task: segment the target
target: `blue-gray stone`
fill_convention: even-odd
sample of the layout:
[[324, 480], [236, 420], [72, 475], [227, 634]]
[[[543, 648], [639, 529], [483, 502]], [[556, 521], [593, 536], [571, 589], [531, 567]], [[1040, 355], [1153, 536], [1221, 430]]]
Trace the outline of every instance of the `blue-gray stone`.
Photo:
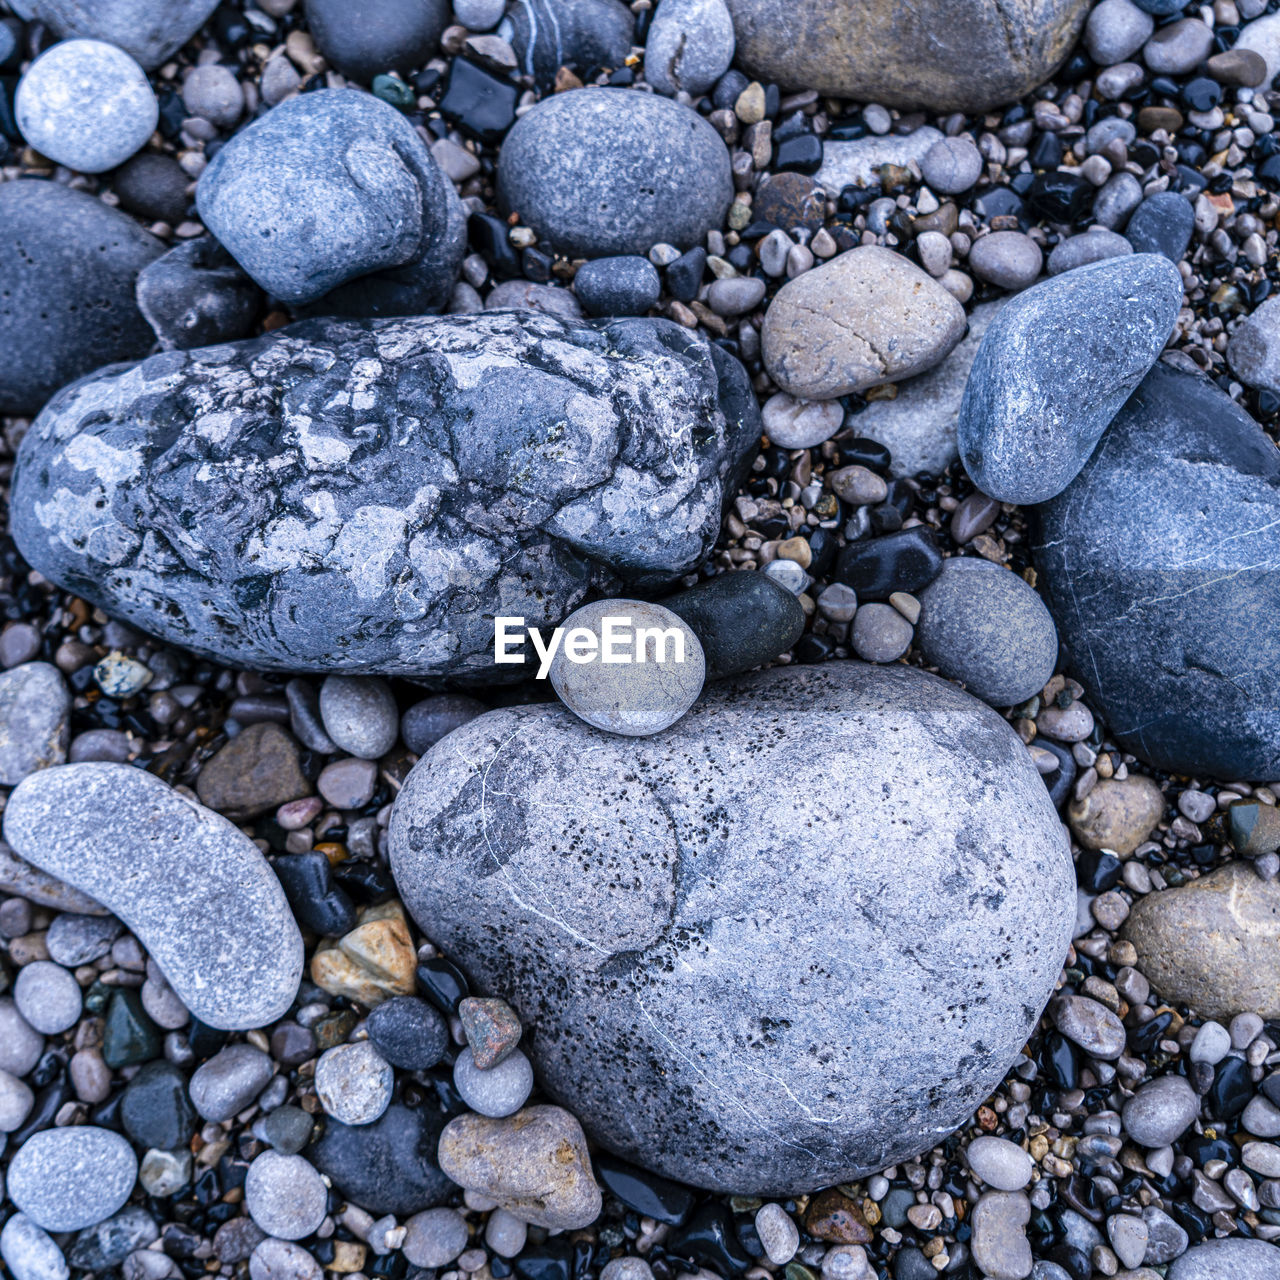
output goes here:
[[1235, 1238], [1211, 1239], [1194, 1246], [1171, 1264], [1166, 1280], [1222, 1280], [1229, 1276], [1234, 1280], [1280, 1280], [1280, 1248], [1271, 1243], [1256, 1239]]
[[218, 0], [19, 0], [12, 6], [20, 16], [42, 20], [60, 37], [78, 36], [96, 38], [118, 46], [133, 56], [146, 69], [158, 67], [194, 35], [217, 7]]
[[624, 255], [597, 259], [587, 263], [578, 270], [574, 280], [574, 290], [587, 314], [593, 316], [619, 316], [642, 315], [657, 303], [661, 290], [661, 282], [656, 268], [647, 258], [637, 255]]
[[1124, 234], [1137, 253], [1159, 253], [1175, 263], [1179, 262], [1185, 254], [1194, 228], [1195, 215], [1193, 206], [1184, 195], [1175, 192], [1163, 191], [1145, 198], [1129, 219]]
[[131, 1206], [82, 1232], [69, 1253], [69, 1261], [77, 1268], [95, 1272], [109, 1270], [123, 1262], [128, 1255], [138, 1249], [143, 1249], [159, 1238], [159, 1227], [150, 1214], [140, 1206]]
[[1095, 262], [1130, 255], [1134, 252], [1132, 245], [1125, 237], [1113, 231], [1099, 226], [1086, 232], [1062, 240], [1050, 253], [1047, 264], [1049, 276], [1055, 276]]
[[357, 5], [347, 0], [305, 0], [306, 22], [321, 54], [346, 77], [367, 84], [378, 74], [394, 70], [405, 73], [424, 66], [437, 50], [440, 37], [451, 18], [448, 0], [363, 0]]
[[969, 374], [956, 427], [960, 457], [978, 489], [1001, 502], [1038, 503], [1058, 495], [1080, 471], [1106, 427], [1157, 358], [1173, 328], [1182, 299], [1182, 277], [1170, 263], [1158, 255], [1140, 254], [1100, 261], [1054, 277], [1010, 300], [988, 328]]
[[1186, 7], [1185, 0], [1133, 0], [1139, 8], [1155, 17], [1167, 17], [1183, 11]]
[[1227, 396], [1207, 380], [1158, 363], [1114, 420], [1092, 458], [1066, 491], [1042, 508], [1034, 553], [1045, 594], [1076, 674], [1119, 743], [1147, 762], [1173, 772], [1230, 779], [1280, 778], [1280, 634], [1273, 622], [1280, 613], [1280, 455], [1259, 427]]
[[187, 349], [240, 339], [251, 334], [262, 299], [261, 292], [213, 237], [206, 236], [183, 242], [143, 269], [138, 278], [136, 292], [138, 305], [163, 347]]
[[683, 90], [696, 98], [711, 89], [731, 64], [735, 47], [735, 35], [731, 16], [723, 0], [661, 0], [649, 29], [645, 44], [644, 68], [646, 81], [660, 93], [672, 95]]
[[45, 1129], [34, 1134], [14, 1153], [7, 1170], [7, 1194], [13, 1204], [44, 1230], [57, 1233], [78, 1230], [102, 1221], [121, 1208], [133, 1189], [138, 1166], [134, 1152], [124, 1136], [100, 1127], [85, 1125]]
[[561, 65], [585, 74], [598, 67], [621, 68], [630, 54], [635, 17], [621, 0], [515, 0], [498, 29], [498, 34], [509, 41], [517, 57], [519, 69], [534, 78], [539, 87], [550, 88]]

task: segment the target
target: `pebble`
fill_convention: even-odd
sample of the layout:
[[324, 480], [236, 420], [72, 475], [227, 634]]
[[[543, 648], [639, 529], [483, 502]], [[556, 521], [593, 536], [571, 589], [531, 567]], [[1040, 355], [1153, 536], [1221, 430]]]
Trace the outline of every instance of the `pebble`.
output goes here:
[[37, 657], [41, 646], [41, 634], [35, 627], [26, 623], [10, 623], [0, 634], [0, 663], [6, 670], [28, 662]]
[[1172, 1144], [1188, 1129], [1198, 1115], [1200, 1099], [1185, 1077], [1169, 1073], [1142, 1085], [1124, 1105], [1122, 1115], [1125, 1130], [1134, 1141], [1148, 1148], [1160, 1148]]
[[101, 173], [125, 162], [145, 145], [156, 127], [159, 114], [158, 102], [142, 68], [124, 50], [99, 40], [71, 39], [52, 46], [33, 62], [20, 80], [14, 100], [14, 114], [23, 136], [36, 150], [67, 167], [85, 173]]
[[171, 1196], [192, 1182], [193, 1157], [189, 1151], [173, 1152], [153, 1149], [144, 1154], [139, 1172], [139, 1184], [151, 1195], [159, 1197]]
[[1133, 853], [1151, 834], [1164, 812], [1164, 797], [1158, 785], [1148, 777], [1135, 774], [1123, 779], [1105, 778], [1100, 780], [1084, 798], [1072, 800], [1067, 810], [1067, 819], [1075, 837], [1086, 848], [1107, 850], [1123, 858]]
[[971, 1170], [989, 1186], [998, 1191], [1009, 1192], [1020, 1191], [1030, 1183], [1035, 1165], [1026, 1151], [1007, 1139], [985, 1135], [972, 1140], [965, 1149], [965, 1156]]
[[390, 1104], [395, 1082], [394, 1070], [370, 1041], [335, 1046], [321, 1055], [315, 1067], [315, 1089], [325, 1112], [348, 1125], [367, 1125], [378, 1119]]
[[1084, 44], [1090, 56], [1099, 66], [1104, 67], [1127, 61], [1145, 44], [1154, 31], [1154, 19], [1130, 0], [1103, 0], [1090, 11], [1084, 33]]
[[271, 1110], [262, 1120], [262, 1134], [271, 1146], [283, 1154], [290, 1155], [300, 1153], [311, 1139], [314, 1129], [314, 1122], [308, 1113], [297, 1107], [287, 1104]]
[[352, 757], [332, 762], [323, 769], [317, 779], [316, 786], [320, 794], [328, 803], [341, 810], [357, 810], [368, 804], [372, 797], [377, 783], [378, 773], [376, 762]]
[[262, 301], [259, 289], [212, 237], [204, 236], [179, 244], [140, 272], [136, 289], [138, 305], [164, 349], [190, 349], [246, 338], [252, 330]]
[[1125, 1267], [1136, 1268], [1142, 1264], [1149, 1243], [1149, 1230], [1143, 1218], [1130, 1214], [1113, 1214], [1107, 1221], [1108, 1238], [1118, 1258]]
[[300, 1155], [283, 1155], [271, 1149], [260, 1153], [249, 1167], [244, 1184], [244, 1204], [253, 1221], [271, 1236], [285, 1240], [298, 1240], [310, 1235], [319, 1227], [326, 1215], [328, 1191], [312, 1164]]
[[919, 162], [923, 179], [934, 192], [944, 194], [957, 194], [970, 190], [981, 176], [984, 165], [982, 154], [974, 143], [967, 138], [950, 137], [940, 139], [927, 150]]
[[8, 1218], [0, 1234], [0, 1254], [15, 1280], [68, 1280], [70, 1273], [65, 1256], [48, 1234], [44, 1231], [26, 1214], [18, 1212]]
[[360, 759], [377, 760], [395, 745], [399, 724], [399, 714], [392, 688], [385, 680], [370, 677], [332, 675], [325, 679], [320, 692], [320, 712], [326, 732], [338, 748]]
[[1133, 247], [1128, 239], [1114, 231], [1101, 227], [1095, 227], [1080, 235], [1072, 236], [1061, 241], [1050, 253], [1047, 265], [1048, 275], [1055, 276], [1097, 262], [1134, 253]]
[[1236, 327], [1229, 340], [1226, 355], [1232, 370], [1238, 378], [1248, 386], [1280, 393], [1280, 298], [1268, 298]]
[[112, 176], [112, 187], [122, 208], [149, 221], [163, 221], [176, 226], [186, 218], [189, 202], [186, 192], [190, 179], [173, 157], [143, 150], [123, 165]]
[[1159, 253], [1176, 264], [1184, 257], [1194, 229], [1195, 215], [1193, 206], [1182, 194], [1164, 190], [1146, 197], [1129, 218], [1124, 233], [1136, 253]]
[[1187, 18], [1160, 27], [1143, 47], [1143, 58], [1149, 70], [1158, 75], [1181, 75], [1191, 71], [1203, 63], [1214, 49], [1212, 29], [1197, 18]]
[[34, 1102], [34, 1096], [31, 1090], [23, 1081], [5, 1071], [0, 1070], [0, 1132], [5, 1134], [13, 1132], [21, 1127], [31, 1112]]
[[415, 1267], [442, 1268], [455, 1260], [467, 1246], [469, 1238], [467, 1221], [455, 1208], [440, 1207], [415, 1214], [405, 1221], [406, 1233], [402, 1246], [405, 1258]]
[[944, 136], [931, 126], [923, 126], [906, 135], [868, 136], [849, 141], [824, 141], [822, 165], [814, 175], [814, 180], [834, 200], [845, 186], [870, 186], [878, 183], [885, 164], [907, 169], [914, 165], [921, 166], [926, 155]]
[[250, 1280], [322, 1280], [324, 1272], [322, 1267], [304, 1246], [272, 1237], [268, 1237], [259, 1242], [250, 1256], [248, 1269]]
[[415, 997], [401, 996], [385, 1000], [372, 1010], [366, 1023], [371, 1043], [388, 1063], [396, 1067], [411, 1070], [427, 1070], [441, 1060], [449, 1044], [448, 1029], [441, 1015], [429, 1004]]
[[139, 1148], [169, 1150], [187, 1147], [196, 1129], [196, 1112], [188, 1096], [186, 1075], [178, 1068], [167, 1061], [153, 1061], [143, 1065], [126, 1087], [120, 1102], [120, 1118], [129, 1137]]
[[488, 31], [498, 24], [502, 17], [505, 7], [505, 0], [454, 0], [453, 11], [457, 21], [472, 31]]
[[0, 1069], [17, 1077], [25, 1076], [35, 1065], [42, 1053], [45, 1039], [24, 1019], [11, 996], [2, 996], [0, 1000]]
[[726, 317], [736, 317], [752, 311], [763, 301], [766, 289], [765, 281], [752, 277], [734, 277], [716, 280], [709, 286], [707, 302], [715, 314]]
[[510, 9], [498, 32], [510, 41], [517, 56], [521, 72], [533, 77], [539, 88], [548, 89], [553, 85], [558, 69], [563, 66], [622, 68], [631, 51], [635, 24], [634, 16], [620, 0], [527, 0]]
[[970, 1220], [972, 1225], [971, 1248], [974, 1260], [988, 1280], [1022, 1280], [1030, 1274], [1033, 1262], [1030, 1242], [1025, 1235], [1025, 1228], [1030, 1219], [1031, 1207], [1026, 1196], [1018, 1192], [991, 1191], [982, 1195], [973, 1207]]
[[368, 85], [377, 74], [392, 71], [407, 73], [423, 66], [437, 53], [440, 39], [449, 21], [450, 6], [447, 0], [363, 0], [357, 11], [343, 0], [305, 0], [306, 24], [322, 56], [349, 79]]
[[286, 729], [270, 721], [251, 725], [233, 738], [205, 763], [196, 780], [196, 790], [202, 804], [234, 821], [243, 821], [265, 814], [291, 801], [311, 795], [312, 787], [302, 772], [298, 745]]
[[892, 606], [880, 603], [867, 603], [858, 609], [853, 620], [850, 642], [857, 655], [865, 661], [877, 663], [893, 662], [905, 654], [910, 647], [914, 635], [912, 625]]
[[60, 965], [46, 960], [39, 960], [27, 965], [20, 970], [14, 985], [14, 998], [18, 1011], [31, 1027], [44, 1034], [58, 1034], [70, 1028], [79, 1020], [82, 1004], [80, 987], [71, 973]]
[[843, 405], [830, 401], [798, 399], [780, 391], [769, 398], [762, 407], [762, 423], [770, 442], [784, 449], [808, 448], [823, 443], [842, 428], [844, 420]]
[[1226, 1057], [1231, 1047], [1231, 1038], [1228, 1031], [1218, 1023], [1213, 1021], [1206, 1021], [1197, 1030], [1188, 1052], [1188, 1056], [1191, 1062], [1215, 1065]]
[[273, 1073], [272, 1059], [266, 1054], [249, 1044], [238, 1043], [226, 1046], [197, 1069], [190, 1080], [190, 1099], [203, 1119], [216, 1123], [225, 1122], [249, 1107], [270, 1081]]
[[1275, 14], [1267, 14], [1253, 20], [1242, 27], [1233, 48], [1238, 51], [1256, 52], [1264, 59], [1266, 66], [1264, 83], [1270, 84], [1280, 70], [1280, 18]]
[[400, 735], [408, 749], [418, 755], [424, 754], [443, 737], [480, 715], [487, 709], [481, 701], [463, 694], [437, 694], [416, 703], [406, 711], [401, 719]]
[[475, 1065], [471, 1050], [468, 1046], [458, 1055], [453, 1072], [454, 1084], [462, 1098], [472, 1110], [484, 1116], [499, 1118], [512, 1115], [523, 1107], [533, 1089], [533, 1070], [528, 1058], [517, 1048], [492, 1067], [482, 1070]]
[[1043, 252], [1035, 241], [1022, 232], [1007, 230], [993, 232], [976, 240], [969, 252], [968, 265], [977, 278], [1013, 293], [1028, 288], [1039, 276], [1043, 263]]
[[661, 281], [654, 265], [645, 257], [637, 255], [623, 255], [596, 259], [581, 266], [574, 278], [574, 290], [587, 314], [593, 316], [618, 316], [643, 315], [658, 302], [661, 292]]
[[525, 1248], [528, 1230], [526, 1223], [501, 1207], [491, 1213], [485, 1228], [485, 1242], [493, 1252], [504, 1258], [514, 1258]]
[[1056, 997], [1049, 1005], [1049, 1012], [1056, 1029], [1093, 1057], [1106, 1061], [1117, 1059], [1124, 1051], [1126, 1044], [1125, 1028], [1116, 1014], [1097, 1001], [1081, 996], [1068, 995]]
[[659, 93], [670, 95], [683, 91], [696, 98], [711, 89], [729, 67], [734, 54], [735, 40], [732, 18], [724, 0], [662, 0], [651, 24], [645, 44], [644, 68], [645, 78]]
[[487, 1071], [503, 1061], [515, 1050], [522, 1033], [522, 1027], [514, 1010], [503, 999], [466, 997], [458, 1004], [458, 1015], [474, 1066], [480, 1071]]
[[922, 525], [863, 542], [849, 544], [838, 553], [833, 577], [854, 590], [860, 600], [886, 600], [897, 591], [919, 594], [941, 571], [943, 557], [930, 530]]
[[65, 761], [70, 735], [71, 697], [60, 672], [53, 665], [43, 662], [27, 662], [0, 673], [0, 784], [14, 786], [31, 773]]
[[193, 67], [183, 80], [182, 97], [189, 113], [204, 118], [219, 128], [229, 129], [237, 123], [244, 109], [244, 96], [239, 82], [231, 68], [220, 64], [207, 64]]
[[10, 1200], [37, 1226], [54, 1233], [73, 1231], [101, 1222], [121, 1208], [132, 1192], [137, 1172], [137, 1159], [127, 1140], [117, 1133], [87, 1124], [43, 1130], [32, 1135], [14, 1152], [7, 1171], [7, 1193]]
[[792, 1260], [798, 1250], [800, 1241], [799, 1231], [794, 1221], [781, 1205], [771, 1202], [765, 1204], [756, 1212], [754, 1223], [758, 1237], [770, 1262], [775, 1266], [784, 1266]]
[[1237, 1236], [1224, 1239], [1207, 1239], [1191, 1248], [1174, 1260], [1167, 1273], [1167, 1280], [1222, 1280], [1226, 1276], [1236, 1280], [1274, 1280], [1280, 1272], [1280, 1250], [1274, 1244], [1258, 1239], [1243, 1239]]

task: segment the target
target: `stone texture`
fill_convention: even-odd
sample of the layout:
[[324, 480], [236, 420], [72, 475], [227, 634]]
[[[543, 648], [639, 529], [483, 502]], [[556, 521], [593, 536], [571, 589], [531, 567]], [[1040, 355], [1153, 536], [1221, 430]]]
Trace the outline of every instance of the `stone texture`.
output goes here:
[[1280, 298], [1268, 298], [1233, 331], [1227, 349], [1227, 357], [1232, 370], [1246, 385], [1280, 394]]
[[96, 38], [118, 46], [135, 58], [144, 68], [152, 69], [160, 65], [194, 35], [217, 7], [217, 0], [21, 0], [18, 9], [26, 16], [36, 18], [48, 24], [59, 37], [79, 36]]
[[32, 1135], [15, 1151], [7, 1169], [6, 1189], [9, 1200], [38, 1226], [49, 1232], [71, 1232], [95, 1224], [117, 1212], [132, 1192], [137, 1171], [137, 1159], [127, 1140], [121, 1134], [90, 1125], [45, 1129]]
[[136, 934], [187, 1008], [205, 1024], [224, 1029], [255, 1028], [283, 1017], [294, 997], [303, 965], [302, 941], [278, 880], [254, 844], [230, 822], [182, 796], [153, 774], [125, 765], [85, 762], [34, 773], [12, 793], [4, 813], [4, 837], [24, 858], [102, 902]]
[[1125, 858], [1149, 837], [1164, 812], [1164, 798], [1158, 785], [1146, 776], [1135, 774], [1123, 779], [1101, 779], [1083, 799], [1073, 799], [1067, 808], [1067, 819], [1078, 841], [1087, 849], [1104, 849]]
[[[401, 895], [435, 941], [463, 960], [476, 988], [508, 998], [527, 1029], [525, 1047], [549, 1096], [566, 1103], [604, 1147], [684, 1182], [743, 1193], [789, 1192], [847, 1180], [927, 1148], [972, 1112], [1017, 1054], [1051, 990], [1075, 916], [1075, 882], [1054, 808], [1027, 752], [997, 714], [950, 685], [914, 670], [841, 662], [731, 679], [707, 692], [678, 725], [657, 739], [622, 741], [584, 727], [563, 709], [533, 705], [490, 713], [459, 729], [415, 767], [393, 810], [389, 851]], [[803, 745], [823, 741], [820, 758]]]
[[882, 167], [887, 164], [902, 168], [920, 168], [924, 158], [934, 146], [944, 141], [944, 134], [927, 124], [906, 135], [870, 135], [848, 141], [832, 140], [823, 142], [823, 161], [813, 180], [833, 201], [847, 185], [866, 186], [879, 184]]
[[362, 0], [357, 9], [346, 0], [305, 0], [306, 22], [321, 54], [346, 77], [368, 84], [377, 74], [394, 70], [405, 74], [424, 66], [437, 51], [439, 40], [451, 17], [447, 0]]
[[71, 696], [58, 669], [51, 664], [37, 661], [22, 664], [0, 674], [0, 784], [12, 787], [32, 772], [65, 762], [70, 733]]
[[1211, 1239], [1194, 1246], [1170, 1265], [1166, 1280], [1220, 1280], [1228, 1276], [1235, 1280], [1280, 1280], [1280, 1247], [1261, 1240], [1235, 1238]]
[[657, 586], [695, 568], [715, 542], [723, 505], [759, 441], [759, 414], [744, 370], [730, 355], [668, 321], [640, 319], [575, 326], [529, 312], [372, 321], [315, 320], [231, 347], [165, 354], [81, 384], [56, 400], [25, 436], [13, 504], [14, 535], [26, 558], [50, 578], [155, 634], [220, 661], [256, 669], [438, 675], [492, 670], [494, 613], [526, 617], [529, 625], [555, 625], [592, 589]]
[[0, 841], [0, 890], [23, 897], [34, 903], [61, 911], [69, 911], [89, 915], [108, 915], [107, 909], [90, 897], [61, 880], [52, 876], [17, 856], [8, 845]]
[[180, 244], [143, 269], [137, 278], [136, 295], [139, 308], [165, 349], [190, 349], [244, 338], [251, 333], [262, 299], [259, 290], [212, 237], [204, 236]]
[[311, 794], [311, 787], [301, 771], [298, 745], [286, 730], [271, 722], [261, 722], [250, 726], [232, 739], [204, 764], [197, 778], [196, 789], [201, 802], [235, 822], [241, 822], [271, 811], [288, 802]]
[[522, 0], [512, 7], [498, 28], [498, 34], [510, 41], [521, 71], [533, 77], [542, 89], [551, 88], [560, 66], [568, 66], [583, 75], [596, 67], [621, 68], [630, 54], [635, 17], [621, 0]]
[[646, 38], [644, 62], [645, 79], [659, 92], [672, 95], [682, 90], [696, 97], [708, 91], [728, 68], [733, 57], [735, 42], [732, 20], [724, 0], [665, 0], [656, 12]]

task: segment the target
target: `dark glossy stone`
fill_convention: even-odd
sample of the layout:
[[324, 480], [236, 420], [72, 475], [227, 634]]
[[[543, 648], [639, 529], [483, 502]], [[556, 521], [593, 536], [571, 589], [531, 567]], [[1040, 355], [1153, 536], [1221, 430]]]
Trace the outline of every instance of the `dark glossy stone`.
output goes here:
[[1062, 223], [1074, 223], [1085, 217], [1091, 210], [1095, 189], [1088, 180], [1075, 174], [1055, 171], [1037, 174], [1028, 191], [1028, 202], [1034, 210], [1050, 221]]
[[1115, 887], [1121, 879], [1123, 865], [1119, 859], [1110, 854], [1100, 850], [1082, 849], [1076, 860], [1077, 879], [1081, 887], [1092, 893], [1103, 893]]
[[574, 1272], [574, 1248], [568, 1241], [562, 1237], [549, 1239], [541, 1245], [524, 1249], [513, 1261], [514, 1273], [522, 1280], [576, 1280]]
[[469, 984], [459, 968], [443, 957], [435, 957], [420, 962], [416, 970], [417, 985], [436, 1007], [447, 1014], [456, 1014], [459, 1003], [470, 994]]
[[406, 73], [426, 63], [436, 51], [441, 34], [451, 17], [447, 0], [363, 0], [356, 6], [345, 0], [306, 0], [305, 10], [307, 25], [321, 54], [347, 78], [368, 84], [377, 73], [394, 70]]
[[162, 1045], [161, 1033], [143, 1007], [139, 993], [133, 988], [120, 988], [112, 994], [108, 1003], [105, 1019], [102, 1050], [104, 1060], [113, 1070], [126, 1066], [144, 1063], [159, 1056]]
[[311, 851], [277, 858], [274, 863], [274, 869], [284, 889], [291, 908], [299, 923], [313, 932], [328, 937], [342, 936], [356, 926], [356, 909], [347, 893], [334, 884], [331, 865], [324, 853]]
[[1185, 196], [1174, 192], [1165, 191], [1148, 196], [1132, 214], [1123, 233], [1137, 253], [1159, 253], [1176, 263], [1185, 255], [1194, 227], [1195, 214], [1193, 205]]
[[687, 1223], [669, 1234], [666, 1243], [667, 1252], [712, 1268], [723, 1274], [744, 1272], [752, 1265], [753, 1260], [740, 1245], [733, 1231], [730, 1215], [722, 1204], [712, 1202], [702, 1205]]
[[685, 1222], [694, 1204], [694, 1192], [684, 1185], [642, 1169], [605, 1152], [596, 1153], [594, 1162], [596, 1177], [602, 1187], [628, 1207], [659, 1222], [679, 1226]]
[[647, 258], [639, 255], [620, 255], [595, 259], [584, 264], [574, 278], [574, 290], [587, 314], [596, 317], [608, 316], [642, 315], [657, 303], [661, 290], [661, 282], [656, 268]]
[[121, 1121], [130, 1138], [140, 1147], [168, 1150], [187, 1146], [196, 1128], [197, 1116], [188, 1096], [186, 1075], [172, 1064], [163, 1060], [146, 1062], [125, 1088], [120, 1113]]
[[776, 173], [757, 188], [752, 208], [752, 216], [789, 232], [801, 227], [814, 231], [823, 224], [825, 211], [825, 192], [807, 173], [796, 171]]
[[707, 259], [707, 252], [702, 246], [696, 246], [683, 254], [665, 269], [664, 277], [667, 290], [672, 297], [683, 302], [690, 302], [696, 298], [703, 280]]
[[366, 1024], [370, 1040], [382, 1056], [393, 1066], [409, 1070], [425, 1070], [435, 1065], [444, 1055], [450, 1043], [449, 1029], [442, 1015], [428, 1003], [415, 997], [401, 996], [384, 1001], [371, 1011]]
[[786, 139], [775, 147], [774, 164], [779, 171], [792, 171], [806, 175], [814, 174], [821, 168], [823, 160], [823, 146], [821, 138], [811, 133], [804, 133]]
[[837, 556], [834, 577], [854, 590], [860, 601], [883, 601], [896, 591], [916, 592], [929, 584], [940, 572], [943, 556], [931, 531], [925, 525], [845, 547]]
[[1208, 1104], [1214, 1114], [1224, 1120], [1230, 1120], [1240, 1115], [1253, 1095], [1252, 1070], [1243, 1058], [1227, 1057], [1216, 1066], [1214, 1082], [1207, 1097]]
[[519, 89], [515, 83], [464, 58], [458, 57], [452, 61], [444, 94], [438, 103], [441, 114], [463, 132], [490, 145], [499, 142], [514, 122]]

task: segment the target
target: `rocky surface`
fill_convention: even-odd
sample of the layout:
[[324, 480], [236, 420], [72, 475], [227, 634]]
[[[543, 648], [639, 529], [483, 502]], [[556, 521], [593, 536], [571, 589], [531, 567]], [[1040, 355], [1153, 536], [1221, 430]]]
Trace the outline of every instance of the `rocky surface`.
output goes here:
[[130, 54], [145, 68], [155, 68], [184, 44], [202, 26], [216, 8], [217, 0], [21, 0], [13, 7], [23, 16], [37, 18], [48, 25], [60, 37], [91, 37], [118, 46]]

